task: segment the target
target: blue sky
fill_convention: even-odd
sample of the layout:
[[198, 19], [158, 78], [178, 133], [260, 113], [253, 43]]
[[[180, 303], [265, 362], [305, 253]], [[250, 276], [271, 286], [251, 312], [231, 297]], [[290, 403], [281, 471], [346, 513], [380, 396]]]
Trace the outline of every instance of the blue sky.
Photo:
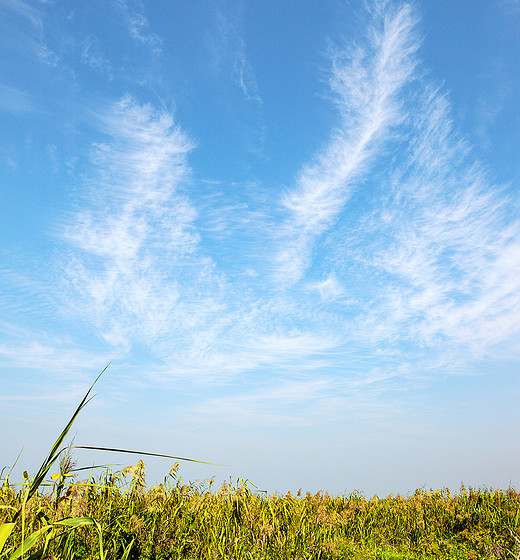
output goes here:
[[[226, 467], [181, 465], [185, 479], [245, 477], [269, 492], [295, 490], [405, 494], [419, 488], [519, 485], [520, 264], [519, 164], [520, 128], [520, 2], [503, 0], [414, 2], [181, 0], [176, 2], [25, 0], [0, 0], [0, 341], [2, 465], [10, 466], [23, 446], [19, 469], [34, 470], [95, 375], [117, 355], [97, 388], [98, 395], [75, 425], [76, 444], [137, 449], [214, 461]], [[131, 464], [133, 457], [76, 453], [81, 466], [101, 461]], [[159, 481], [171, 468], [168, 460], [147, 460], [150, 483]]]

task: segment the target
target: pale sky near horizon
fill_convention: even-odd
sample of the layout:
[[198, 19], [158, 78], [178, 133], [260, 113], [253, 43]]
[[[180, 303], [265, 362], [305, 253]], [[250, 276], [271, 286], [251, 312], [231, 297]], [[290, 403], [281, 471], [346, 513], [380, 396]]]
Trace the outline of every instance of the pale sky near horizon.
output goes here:
[[[1, 467], [12, 465], [23, 447], [16, 473], [35, 470], [95, 376], [114, 358], [73, 430], [76, 444], [127, 448], [182, 456], [225, 464], [221, 467], [180, 464], [185, 479], [248, 479], [269, 492], [312, 491], [408, 494], [421, 487], [520, 486], [520, 157], [520, 2], [514, 0], [363, 1], [359, 0], [178, 0], [171, 2], [128, 0], [0, 0], [0, 377]], [[135, 464], [135, 458], [75, 452], [81, 467], [97, 462]], [[161, 481], [173, 461], [146, 459], [150, 482]]]

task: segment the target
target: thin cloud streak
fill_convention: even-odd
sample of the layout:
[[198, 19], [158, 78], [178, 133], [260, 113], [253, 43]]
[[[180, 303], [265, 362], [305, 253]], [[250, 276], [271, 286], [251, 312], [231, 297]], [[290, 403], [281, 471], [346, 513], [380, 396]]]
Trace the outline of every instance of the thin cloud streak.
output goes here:
[[263, 101], [259, 91], [253, 66], [247, 56], [247, 47], [244, 37], [242, 16], [243, 8], [241, 5], [237, 7], [238, 16], [226, 14], [221, 10], [217, 8], [217, 22], [220, 44], [215, 46], [215, 55], [217, 61], [223, 60], [226, 64], [230, 64], [233, 77], [246, 100], [261, 105]]
[[100, 41], [95, 37], [87, 36], [83, 41], [81, 45], [81, 62], [86, 65], [95, 70], [106, 74], [109, 79], [113, 80], [113, 71], [112, 66], [108, 59], [103, 55], [102, 48]]
[[12, 113], [16, 113], [20, 114], [37, 112], [34, 102], [30, 94], [21, 90], [7, 86], [3, 84], [0, 84], [0, 110]]
[[44, 21], [45, 11], [43, 6], [39, 9], [20, 0], [0, 0], [0, 31], [9, 51], [21, 54], [29, 58], [34, 58], [39, 62], [52, 67], [57, 67], [61, 61], [60, 57], [51, 49], [45, 40], [45, 30]]
[[0, 0], [0, 8], [2, 7], [7, 8], [8, 11], [13, 12], [25, 19], [29, 21], [32, 25], [38, 28], [41, 28], [42, 22], [42, 15], [41, 11], [34, 7], [28, 4], [22, 0]]
[[21, 370], [38, 372], [42, 370], [54, 373], [67, 378], [71, 376], [77, 377], [83, 374], [90, 376], [93, 368], [100, 370], [114, 357], [112, 353], [102, 353], [79, 349], [71, 338], [51, 336], [28, 329], [20, 329], [14, 324], [7, 322], [1, 322], [0, 327], [3, 342], [0, 346], [0, 365], [11, 370]]
[[244, 95], [247, 101], [255, 102], [261, 105], [263, 101], [259, 93], [258, 86], [252, 65], [246, 56], [246, 45], [241, 37], [237, 41], [239, 50], [236, 56], [235, 68], [238, 84]]
[[331, 84], [342, 119], [341, 127], [337, 130], [330, 143], [318, 157], [316, 163], [304, 167], [297, 180], [297, 186], [285, 195], [282, 202], [289, 214], [282, 236], [285, 240], [285, 245], [276, 257], [277, 276], [282, 283], [292, 285], [300, 280], [310, 265], [312, 247], [318, 237], [332, 227], [375, 156], [381, 143], [402, 120], [403, 116], [398, 95], [406, 84], [413, 78], [416, 61], [414, 55], [419, 45], [414, 33], [414, 27], [417, 18], [409, 5], [405, 4], [397, 10], [381, 10], [368, 32], [367, 44], [348, 51], [335, 53], [333, 63]]

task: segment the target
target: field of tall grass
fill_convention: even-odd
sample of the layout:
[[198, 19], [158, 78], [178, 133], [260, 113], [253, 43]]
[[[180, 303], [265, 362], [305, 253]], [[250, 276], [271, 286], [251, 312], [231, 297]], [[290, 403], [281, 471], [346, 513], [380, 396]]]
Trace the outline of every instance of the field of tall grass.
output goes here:
[[[331, 497], [326, 494], [269, 496], [256, 493], [249, 483], [239, 481], [213, 490], [211, 481], [187, 485], [178, 477], [174, 467], [164, 483], [148, 488], [145, 484], [144, 462], [117, 473], [106, 471], [96, 479], [91, 478], [62, 485], [57, 475], [45, 492], [37, 492], [24, 504], [26, 486], [16, 487], [5, 481], [0, 492], [2, 528], [8, 526], [13, 513], [23, 510], [23, 516], [18, 516], [14, 528], [6, 538], [6, 529], [0, 529], [0, 558], [93, 559], [258, 559], [262, 558], [293, 559], [409, 559], [422, 558], [449, 559], [520, 558], [520, 534], [519, 529], [520, 493], [513, 491], [462, 490], [454, 496], [447, 490], [432, 492], [418, 491], [410, 497], [365, 498], [356, 494], [345, 497]], [[22, 541], [27, 554], [22, 554]]]
[[[454, 495], [447, 489], [427, 492], [419, 490], [409, 497], [366, 498], [358, 494], [336, 497], [321, 493], [278, 496], [257, 492], [253, 484], [242, 480], [226, 483], [214, 490], [212, 480], [187, 484], [179, 477], [177, 461], [161, 484], [147, 487], [144, 461], [117, 472], [104, 468], [99, 475], [76, 466], [73, 460], [73, 446], [63, 446], [63, 442], [78, 414], [89, 400], [91, 387], [53, 446], [36, 475], [31, 478], [25, 473], [22, 483], [14, 484], [4, 468], [0, 481], [0, 559], [56, 560], [91, 559], [109, 560], [158, 559], [345, 559], [401, 560], [410, 559], [520, 559], [520, 493], [514, 490], [462, 489]], [[91, 472], [85, 480], [79, 480], [85, 472]]]

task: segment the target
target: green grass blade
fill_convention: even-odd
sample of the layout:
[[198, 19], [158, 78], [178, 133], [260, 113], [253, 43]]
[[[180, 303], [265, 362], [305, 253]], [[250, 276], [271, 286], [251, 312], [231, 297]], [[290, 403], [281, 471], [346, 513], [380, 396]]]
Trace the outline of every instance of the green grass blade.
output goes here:
[[8, 523], [6, 522], [1, 525], [0, 526], [0, 554], [2, 551], [6, 541], [11, 533], [13, 529], [15, 524], [13, 523]]
[[122, 554], [121, 560], [127, 560], [129, 555], [130, 551], [135, 539], [132, 539], [132, 540], [129, 544], [124, 551], [123, 556]]
[[42, 528], [29, 535], [15, 551], [9, 556], [9, 560], [15, 560], [21, 556], [26, 552], [36, 545], [41, 539], [44, 533], [54, 527], [51, 525], [47, 525]]
[[224, 466], [219, 464], [210, 462], [180, 457], [163, 454], [154, 453], [138, 451], [122, 449], [114, 448], [109, 448], [93, 446], [73, 446], [73, 448], [78, 449], [84, 449], [93, 450], [114, 452], [130, 454], [135, 454], [139, 455], [159, 457], [192, 462], [211, 465], [220, 466]]
[[95, 465], [89, 466], [70, 469], [70, 473], [74, 473], [87, 470], [88, 471], [92, 471], [97, 469], [106, 468], [117, 466], [121, 466], [119, 465], [121, 464], [115, 463], [111, 464]]
[[99, 523], [95, 521], [95, 524], [98, 532], [99, 544], [99, 548], [100, 560], [105, 560], [106, 558], [104, 551], [103, 542], [103, 533], [101, 525]]
[[[75, 411], [65, 428], [61, 433], [51, 449], [47, 457], [44, 461], [30, 486], [24, 501], [28, 501], [37, 490], [51, 467], [55, 462], [63, 450], [61, 447], [63, 442], [79, 413], [83, 408], [91, 399], [90, 394], [94, 386], [109, 366], [111, 362], [109, 362], [93, 382]], [[19, 510], [15, 515], [13, 521], [16, 521], [22, 510]]]
[[55, 525], [59, 525], [76, 528], [77, 527], [87, 525], [94, 525], [95, 521], [89, 517], [79, 517], [77, 518], [67, 518], [54, 522]]

